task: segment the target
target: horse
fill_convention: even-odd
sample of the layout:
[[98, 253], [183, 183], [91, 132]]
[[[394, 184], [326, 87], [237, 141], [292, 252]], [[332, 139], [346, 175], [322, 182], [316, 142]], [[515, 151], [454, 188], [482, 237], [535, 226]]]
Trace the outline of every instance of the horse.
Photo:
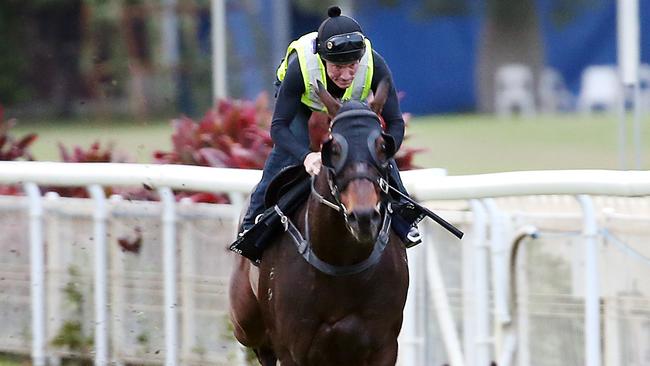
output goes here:
[[291, 214], [280, 213], [285, 230], [276, 236], [266, 250], [258, 268], [244, 257], [236, 256], [230, 281], [230, 315], [236, 339], [243, 345], [253, 349], [261, 365], [306, 366], [331, 365], [396, 365], [398, 347], [397, 338], [401, 329], [409, 279], [405, 244], [390, 230], [391, 208], [386, 186], [387, 166], [395, 152], [393, 137], [383, 133], [378, 115], [386, 99], [388, 86], [382, 81], [373, 101], [368, 105], [352, 101], [341, 103], [334, 99], [320, 83], [317, 88], [318, 94], [332, 117], [330, 137], [321, 148], [323, 167], [312, 179], [311, 192], [307, 201]]

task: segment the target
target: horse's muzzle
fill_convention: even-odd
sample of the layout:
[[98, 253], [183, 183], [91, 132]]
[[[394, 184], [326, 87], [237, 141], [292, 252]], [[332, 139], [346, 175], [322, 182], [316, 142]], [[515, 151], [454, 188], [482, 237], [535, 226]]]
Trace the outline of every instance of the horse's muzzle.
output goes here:
[[353, 236], [360, 242], [366, 243], [375, 241], [381, 224], [381, 213], [375, 208], [359, 209], [349, 212], [347, 220], [348, 227]]

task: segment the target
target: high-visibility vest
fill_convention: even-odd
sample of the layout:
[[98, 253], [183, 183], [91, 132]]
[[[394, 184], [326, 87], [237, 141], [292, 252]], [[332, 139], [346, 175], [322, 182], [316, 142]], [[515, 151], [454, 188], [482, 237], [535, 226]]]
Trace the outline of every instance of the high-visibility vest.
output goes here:
[[[312, 32], [303, 36], [289, 44], [285, 57], [277, 70], [277, 77], [281, 82], [285, 77], [288, 66], [289, 57], [294, 51], [297, 55], [302, 73], [305, 91], [301, 97], [301, 102], [313, 110], [326, 112], [327, 110], [320, 100], [316, 92], [318, 79], [326, 86], [326, 69], [318, 53], [315, 53], [317, 32]], [[352, 83], [346, 90], [341, 101], [351, 100], [365, 101], [369, 95], [373, 74], [373, 63], [372, 50], [370, 42], [367, 38], [365, 40], [366, 50], [359, 63], [359, 66]]]

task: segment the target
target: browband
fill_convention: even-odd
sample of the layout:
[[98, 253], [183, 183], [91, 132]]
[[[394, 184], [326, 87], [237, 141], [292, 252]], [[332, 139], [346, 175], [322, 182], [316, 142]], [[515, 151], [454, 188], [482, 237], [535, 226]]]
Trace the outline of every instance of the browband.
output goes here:
[[380, 124], [379, 116], [378, 118], [377, 114], [370, 110], [360, 109], [354, 109], [347, 111], [343, 112], [335, 116], [330, 123], [330, 127], [333, 127], [335, 123], [342, 119], [350, 117], [371, 117], [375, 119]]

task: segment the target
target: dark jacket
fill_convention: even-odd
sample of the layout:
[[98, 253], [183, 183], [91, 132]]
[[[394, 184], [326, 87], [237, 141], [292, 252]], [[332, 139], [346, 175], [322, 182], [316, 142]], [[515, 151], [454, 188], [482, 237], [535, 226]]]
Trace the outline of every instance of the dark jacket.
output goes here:
[[[301, 102], [301, 97], [305, 90], [299, 63], [295, 56], [292, 60], [290, 59], [285, 77], [279, 88], [271, 126], [271, 136], [275, 145], [289, 152], [300, 161], [304, 161], [305, 156], [309, 153], [309, 141], [299, 141], [292, 133], [289, 127], [291, 123], [297, 116], [301, 116], [300, 120], [307, 121], [312, 111]], [[382, 112], [382, 116], [386, 124], [388, 133], [392, 135], [395, 140], [397, 150], [401, 145], [404, 134], [404, 123], [395, 88], [392, 82], [388, 98]], [[392, 75], [384, 59], [373, 49], [374, 70], [370, 88], [375, 92], [380, 81], [387, 77], [392, 81]], [[338, 87], [327, 77], [327, 87], [330, 94], [337, 98], [343, 97], [345, 90]]]

